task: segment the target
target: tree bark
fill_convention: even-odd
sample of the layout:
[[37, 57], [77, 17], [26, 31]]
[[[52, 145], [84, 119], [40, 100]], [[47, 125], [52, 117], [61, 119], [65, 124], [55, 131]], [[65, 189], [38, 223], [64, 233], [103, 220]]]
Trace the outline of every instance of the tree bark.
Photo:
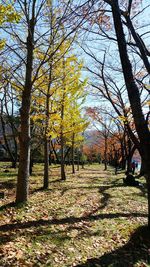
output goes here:
[[65, 170], [64, 155], [64, 140], [63, 127], [64, 111], [64, 101], [65, 93], [64, 91], [63, 96], [61, 110], [61, 117], [62, 121], [61, 128], [60, 138], [61, 150], [61, 180], [66, 180]]
[[65, 74], [65, 59], [63, 55], [63, 93], [61, 101], [61, 131], [60, 135], [61, 145], [61, 180], [66, 180], [65, 170], [64, 153], [64, 124], [63, 126], [64, 121], [64, 117], [65, 101], [65, 91], [66, 87], [65, 80], [66, 75]]
[[131, 168], [132, 158], [134, 153], [136, 149], [136, 147], [134, 146], [128, 151], [127, 162], [127, 171], [128, 173], [131, 172], [132, 169]]
[[150, 172], [148, 175], [147, 173], [146, 180], [147, 184], [147, 188], [148, 196], [147, 195], [148, 199], [148, 227], [150, 230]]
[[19, 136], [20, 151], [19, 160], [19, 165], [17, 181], [16, 202], [16, 203], [23, 202], [27, 201], [28, 197], [28, 180], [29, 176], [30, 154], [30, 112], [31, 102], [32, 80], [32, 70], [33, 62], [34, 40], [34, 29], [35, 25], [34, 16], [34, 11], [35, 7], [33, 3], [33, 9], [32, 18], [29, 22], [28, 28], [27, 47], [27, 55], [26, 72], [24, 89], [22, 95], [22, 102], [20, 112], [20, 118], [21, 128]]
[[47, 136], [45, 136], [44, 151], [44, 182], [43, 187], [44, 189], [48, 189], [49, 181], [49, 142], [47, 138]]
[[104, 136], [105, 140], [105, 142], [104, 147], [105, 145], [104, 152], [104, 167], [105, 165], [104, 170], [107, 170], [107, 137], [105, 134], [105, 138]]
[[61, 137], [60, 135], [61, 141], [61, 180], [66, 180], [65, 170], [64, 155], [64, 137], [62, 131], [61, 133]]
[[143, 176], [145, 173], [145, 168], [143, 160], [141, 158], [141, 165], [140, 172], [140, 176]]
[[60, 164], [60, 162], [57, 154], [54, 146], [52, 141], [51, 139], [50, 145], [51, 143], [51, 147], [54, 153], [56, 160], [57, 164]]
[[[47, 135], [48, 131], [50, 116], [50, 106], [49, 108], [50, 102], [50, 92], [51, 78], [51, 74], [50, 75], [50, 79], [48, 87], [48, 89], [46, 97], [46, 108], [45, 106], [46, 112], [45, 111], [46, 115], [46, 119], [45, 132], [44, 149], [44, 182], [43, 187], [44, 189], [48, 189], [49, 179], [49, 140]], [[51, 73], [51, 71], [49, 72]]]
[[125, 151], [125, 147], [124, 136], [123, 139], [120, 140], [121, 150], [121, 159], [122, 157], [121, 162], [121, 166], [122, 170], [125, 170], [126, 166], [126, 162]]
[[74, 160], [74, 134], [73, 132], [72, 139], [72, 146], [71, 150], [72, 162], [72, 172], [74, 175], [75, 171]]

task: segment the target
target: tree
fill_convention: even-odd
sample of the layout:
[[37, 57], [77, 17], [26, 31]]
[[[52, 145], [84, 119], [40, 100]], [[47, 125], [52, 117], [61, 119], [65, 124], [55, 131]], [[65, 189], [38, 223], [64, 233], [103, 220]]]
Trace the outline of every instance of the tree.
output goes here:
[[[76, 143], [83, 138], [78, 134], [85, 128], [87, 124], [81, 115], [81, 109], [85, 95], [84, 91], [85, 81], [81, 82], [80, 80], [82, 64], [77, 62], [76, 56], [72, 54], [71, 44], [72, 46], [72, 40], [65, 40], [48, 64], [42, 67], [39, 73], [39, 78], [35, 84], [35, 89], [33, 95], [34, 106], [33, 108], [34, 112], [32, 116], [35, 122], [41, 121], [41, 126], [44, 131], [45, 153], [44, 162], [45, 160], [44, 175], [44, 189], [48, 188], [49, 174], [49, 155], [50, 145], [53, 149], [53, 142], [50, 141], [55, 138], [59, 138], [61, 146], [61, 158], [62, 178], [65, 174], [64, 168], [64, 164], [66, 155], [65, 151], [65, 143], [69, 149], [72, 145], [72, 156], [74, 155], [73, 151]], [[44, 57], [40, 50], [37, 52], [37, 56]], [[53, 40], [53, 47], [55, 46], [54, 39]], [[72, 144], [70, 144], [70, 140], [72, 140]]]
[[131, 107], [134, 120], [137, 133], [139, 138], [140, 144], [140, 148], [139, 150], [140, 154], [145, 166], [145, 170], [146, 178], [148, 193], [148, 225], [150, 229], [150, 164], [149, 166], [150, 158], [150, 133], [147, 122], [145, 118], [142, 110], [139, 90], [134, 78], [133, 73], [132, 66], [128, 55], [127, 46], [124, 33], [123, 28], [120, 11], [118, 1], [112, 1], [112, 11], [117, 40], [121, 63], [125, 82]]
[[122, 133], [120, 129], [121, 124], [120, 123], [113, 115], [113, 113], [111, 109], [110, 111], [108, 106], [98, 106], [91, 108], [87, 108], [87, 113], [92, 119], [92, 123], [96, 129], [96, 133], [99, 137], [100, 147], [100, 153], [101, 153], [105, 168], [104, 170], [107, 170], [107, 165], [108, 163], [114, 166], [115, 168], [115, 172], [117, 175], [117, 168], [119, 165], [119, 161], [123, 160], [123, 158], [124, 154], [122, 153], [121, 146], [123, 146], [122, 135]]
[[[89, 123], [86, 118], [83, 117], [82, 112], [82, 108], [83, 100], [80, 104], [78, 98], [74, 99], [71, 104], [72, 108], [71, 110], [70, 108], [70, 113], [67, 115], [70, 115], [69, 122], [70, 120], [70, 125], [71, 129], [70, 133], [67, 134], [66, 139], [67, 139], [66, 142], [69, 147], [71, 147], [71, 154], [72, 172], [74, 175], [75, 171], [75, 151], [76, 153], [76, 159], [78, 167], [77, 170], [79, 170], [80, 156], [80, 149], [84, 141], [84, 137], [83, 133], [89, 124]], [[82, 93], [82, 97], [84, 96], [84, 92]], [[81, 99], [81, 95], [80, 96]]]
[[[111, 22], [113, 22], [116, 36], [114, 37], [107, 35], [105, 26], [105, 31], [103, 29], [102, 34], [117, 44], [118, 47], [121, 66], [122, 71], [125, 84], [125, 88], [131, 108], [131, 111], [133, 118], [136, 132], [134, 133], [131, 129], [127, 123], [127, 128], [131, 138], [133, 142], [138, 149], [142, 159], [144, 166], [146, 180], [147, 184], [148, 192], [148, 225], [150, 228], [150, 164], [149, 166], [150, 158], [150, 143], [149, 118], [149, 110], [146, 109], [146, 113], [142, 106], [143, 99], [141, 97], [148, 98], [142, 94], [144, 88], [143, 83], [139, 83], [134, 72], [135, 60], [136, 62], [140, 61], [140, 64], [136, 64], [136, 69], [138, 66], [140, 70], [144, 69], [145, 72], [149, 73], [148, 52], [145, 44], [143, 39], [139, 36], [135, 30], [134, 24], [131, 24], [131, 16], [133, 5], [133, 1], [130, 1], [124, 5], [122, 1], [108, 0], [101, 1], [102, 4], [106, 3], [106, 7], [110, 7], [110, 11], [112, 11], [112, 18], [110, 15], [104, 25], [109, 24], [109, 31], [111, 27]], [[132, 62], [132, 55], [128, 45], [136, 48], [136, 56]], [[135, 43], [129, 42], [126, 37], [128, 33], [131, 34]], [[108, 88], [107, 85], [110, 84], [105, 81], [105, 88]], [[98, 25], [102, 24], [98, 19], [97, 21]], [[105, 15], [105, 10], [104, 12], [100, 15]], [[102, 67], [104, 65], [101, 60]], [[108, 92], [108, 99], [110, 94]], [[126, 30], [124, 29], [127, 24]], [[123, 21], [125, 17], [126, 21]], [[116, 108], [116, 105], [113, 106]], [[144, 78], [147, 76], [146, 74]]]
[[[75, 140], [77, 138], [76, 134], [82, 132], [87, 125], [80, 115], [81, 113], [80, 107], [83, 102], [83, 98], [85, 98], [84, 88], [85, 82], [80, 81], [81, 72], [82, 64], [76, 63], [77, 59], [74, 55], [64, 54], [61, 61], [58, 62], [59, 66], [62, 71], [62, 75], [60, 80], [56, 80], [56, 99], [59, 111], [59, 123], [56, 127], [56, 131], [59, 135], [60, 139], [61, 163], [61, 179], [64, 180], [66, 179], [65, 172], [65, 159], [64, 148], [68, 138], [72, 140], [72, 157], [74, 153], [73, 153]], [[78, 123], [76, 126], [75, 122]], [[64, 48], [62, 46], [62, 51]]]

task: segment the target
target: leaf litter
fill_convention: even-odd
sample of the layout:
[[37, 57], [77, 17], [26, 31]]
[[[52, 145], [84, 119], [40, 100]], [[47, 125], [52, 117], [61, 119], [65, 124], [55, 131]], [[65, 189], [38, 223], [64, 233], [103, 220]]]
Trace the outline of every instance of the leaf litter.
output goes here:
[[[34, 170], [34, 174], [30, 179], [30, 194], [28, 203], [19, 207], [7, 207], [1, 211], [1, 218], [0, 265], [5, 267], [40, 266], [64, 267], [69, 266], [78, 266], [82, 265], [89, 266], [108, 266], [107, 262], [110, 258], [110, 266], [117, 266], [115, 262], [120, 262], [118, 266], [149, 266], [149, 244], [144, 239], [140, 240], [140, 244], [132, 240], [131, 236], [136, 230], [147, 223], [147, 202], [146, 198], [142, 193], [139, 188], [131, 187], [124, 187], [122, 182], [123, 172], [115, 176], [111, 168], [106, 172], [103, 171], [103, 166], [99, 165], [86, 166], [84, 170], [81, 170], [74, 175], [72, 175], [69, 168], [67, 170], [67, 179], [65, 182], [57, 181], [60, 176], [60, 172], [58, 168], [51, 167], [51, 173], [49, 190], [43, 191], [37, 191], [42, 185], [42, 165], [35, 165]], [[8, 197], [1, 201], [2, 207], [15, 199], [14, 190], [8, 193]], [[136, 245], [136, 253], [131, 251], [127, 251], [128, 247]], [[120, 254], [126, 257], [124, 263], [121, 263]]]

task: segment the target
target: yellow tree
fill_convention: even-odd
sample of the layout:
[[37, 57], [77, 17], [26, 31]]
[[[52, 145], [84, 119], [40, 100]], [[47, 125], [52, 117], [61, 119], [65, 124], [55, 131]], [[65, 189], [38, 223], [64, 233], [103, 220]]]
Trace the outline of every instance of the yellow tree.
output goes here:
[[[13, 5], [7, 4], [8, 3], [4, 4], [0, 4], [0, 25], [2, 30], [3, 28], [8, 22], [13, 22], [11, 23], [18, 22], [20, 18], [20, 15], [14, 10]], [[4, 48], [5, 44], [5, 39], [3, 38], [1, 39], [0, 40], [0, 50], [2, 50]]]
[[[34, 89], [34, 93], [32, 97], [34, 105], [33, 109], [35, 111], [33, 116], [34, 120], [38, 121], [42, 118], [42, 126], [44, 122], [44, 137], [43, 135], [44, 143], [44, 184], [43, 186], [45, 189], [48, 188], [49, 173], [49, 160], [50, 140], [57, 135], [53, 132], [57, 130], [55, 128], [58, 123], [57, 118], [59, 122], [59, 117], [57, 109], [57, 96], [56, 92], [58, 88], [58, 84], [62, 78], [62, 70], [59, 63], [60, 63], [65, 53], [69, 50], [72, 43], [68, 40], [62, 44], [57, 52], [47, 62], [44, 66], [40, 69], [37, 81], [35, 82]], [[51, 48], [54, 51], [57, 46], [57, 39], [55, 35], [56, 41], [52, 36], [56, 34], [52, 30], [50, 38], [53, 39], [53, 44]], [[38, 49], [36, 53], [37, 58], [41, 60], [45, 57], [44, 53]], [[52, 18], [51, 24], [53, 24], [53, 18]], [[48, 53], [47, 57], [49, 57]], [[49, 52], [52, 53], [52, 51]]]
[[81, 101], [80, 100], [78, 100], [83, 98], [85, 93], [84, 94], [85, 81], [83, 82], [80, 81], [82, 65], [77, 63], [77, 59], [75, 56], [71, 55], [64, 54], [64, 55], [59, 63], [59, 67], [62, 71], [62, 74], [61, 79], [56, 81], [56, 85], [57, 89], [56, 94], [57, 104], [59, 109], [60, 123], [57, 127], [58, 127], [56, 131], [58, 132], [60, 138], [61, 154], [61, 179], [64, 180], [66, 179], [65, 170], [64, 150], [65, 140], [66, 140], [68, 136], [72, 141], [72, 137], [74, 140], [76, 132], [81, 132], [81, 127], [77, 126], [76, 126], [79, 122], [79, 118], [81, 121], [81, 118], [79, 110], [79, 105], [77, 105], [77, 101]]
[[[69, 132], [65, 134], [66, 143], [70, 148], [71, 146], [71, 155], [72, 169], [72, 173], [75, 173], [74, 159], [75, 155], [75, 149], [78, 150], [79, 150], [84, 140], [83, 133], [89, 124], [82, 114], [82, 107], [83, 101], [79, 103], [82, 97], [84, 101], [85, 98], [84, 97], [85, 92], [80, 90], [79, 94], [70, 104], [71, 107], [67, 115], [67, 120], [70, 126], [70, 130]], [[78, 152], [78, 169], [79, 167], [79, 154]]]
[[48, 188], [49, 170], [49, 155], [50, 139], [56, 138], [56, 137], [60, 139], [61, 147], [61, 176], [63, 180], [65, 179], [64, 162], [64, 149], [65, 141], [69, 142], [73, 137], [73, 144], [78, 141], [82, 139], [80, 135], [76, 136], [85, 128], [86, 124], [84, 120], [81, 116], [81, 107], [83, 100], [85, 97], [84, 89], [85, 83], [80, 81], [81, 72], [82, 64], [77, 64], [77, 59], [74, 55], [70, 55], [70, 52], [68, 52], [70, 45], [70, 41], [66, 41], [60, 48], [57, 54], [56, 53], [49, 65], [47, 63], [47, 71], [45, 67], [39, 71], [39, 78], [36, 85], [33, 97], [34, 109], [34, 113], [33, 117], [34, 121], [41, 122], [41, 127], [44, 127], [43, 132], [44, 132], [45, 152], [44, 184], [44, 188]]

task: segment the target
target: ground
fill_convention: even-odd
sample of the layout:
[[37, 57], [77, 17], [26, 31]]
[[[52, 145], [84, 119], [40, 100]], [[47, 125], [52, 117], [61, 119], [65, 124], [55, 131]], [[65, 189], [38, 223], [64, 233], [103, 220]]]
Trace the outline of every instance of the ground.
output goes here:
[[30, 180], [30, 194], [28, 203], [16, 207], [13, 203], [15, 195], [16, 171], [10, 168], [3, 163], [0, 169], [0, 177], [1, 187], [0, 192], [5, 191], [5, 198], [1, 199], [0, 246], [0, 266], [9, 267], [35, 266], [52, 267], [82, 266], [89, 267], [112, 266], [110, 267], [150, 266], [150, 234], [146, 226], [147, 220], [147, 205], [146, 192], [145, 188], [140, 188], [124, 186], [122, 180], [124, 175], [122, 171], [116, 176], [113, 169], [109, 167], [108, 171], [104, 171], [103, 165], [94, 165], [86, 166], [75, 174], [71, 174], [71, 168], [67, 166], [67, 180], [62, 182], [60, 179], [60, 170], [59, 166], [51, 166], [49, 190], [42, 191], [43, 164], [34, 165], [33, 174]]

